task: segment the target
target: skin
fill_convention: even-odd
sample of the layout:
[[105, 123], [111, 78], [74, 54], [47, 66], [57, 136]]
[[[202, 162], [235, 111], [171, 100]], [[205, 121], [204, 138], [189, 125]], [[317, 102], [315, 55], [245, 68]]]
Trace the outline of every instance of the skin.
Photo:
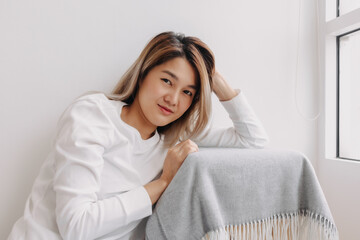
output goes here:
[[[123, 108], [121, 115], [123, 121], [137, 129], [143, 139], [147, 139], [152, 136], [158, 126], [164, 126], [174, 121], [184, 114], [191, 104], [197, 88], [194, 69], [186, 59], [178, 57], [173, 59], [153, 68], [147, 75], [141, 85], [133, 103]], [[153, 204], [158, 200], [171, 181], [186, 158], [190, 153], [198, 151], [198, 147], [194, 142], [189, 139], [171, 147], [168, 151], [164, 162], [162, 174], [160, 178], [149, 183], [144, 186]], [[217, 71], [213, 76], [213, 89], [220, 101], [226, 101], [231, 99], [238, 94]]]
[[139, 91], [131, 105], [124, 108], [121, 116], [124, 121], [134, 126], [140, 132], [142, 139], [147, 139], [153, 135], [158, 126], [164, 126], [178, 119], [190, 106], [196, 91], [196, 86], [195, 73], [189, 62], [183, 58], [175, 58], [160, 65], [153, 68], [147, 75], [140, 86]]

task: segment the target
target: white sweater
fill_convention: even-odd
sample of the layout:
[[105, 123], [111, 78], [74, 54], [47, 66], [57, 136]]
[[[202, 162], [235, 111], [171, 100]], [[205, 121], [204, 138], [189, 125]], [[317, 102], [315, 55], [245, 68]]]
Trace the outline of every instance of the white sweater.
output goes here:
[[[38, 240], [63, 239], [71, 239], [75, 240], [86, 239], [142, 239], [144, 235], [145, 224], [148, 216], [152, 214], [152, 206], [150, 198], [143, 186], [158, 177], [161, 172], [167, 149], [158, 133], [149, 139], [143, 140], [137, 130], [121, 120], [120, 115], [124, 102], [109, 100], [104, 94], [99, 93], [81, 97], [72, 103], [63, 114], [59, 120], [57, 133], [52, 150], [42, 167], [39, 175], [36, 179], [25, 207], [24, 215], [15, 224], [8, 239], [34, 239]], [[206, 128], [207, 136], [199, 140], [193, 139], [199, 146], [218, 147], [261, 148], [267, 143], [267, 136], [263, 128], [241, 92], [234, 99], [222, 103], [229, 115], [235, 126], [225, 129]]]

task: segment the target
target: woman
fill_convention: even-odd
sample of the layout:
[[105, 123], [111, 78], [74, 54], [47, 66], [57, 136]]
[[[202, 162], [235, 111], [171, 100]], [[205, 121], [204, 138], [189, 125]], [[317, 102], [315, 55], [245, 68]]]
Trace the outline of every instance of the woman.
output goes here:
[[[85, 95], [74, 101], [63, 114], [59, 120], [57, 133], [52, 150], [35, 182], [23, 215], [15, 224], [8, 239], [143, 239], [146, 219], [152, 212], [152, 206], [159, 198], [171, 181], [188, 154], [198, 151], [198, 146], [262, 148], [267, 141], [267, 135], [251, 109], [242, 93], [231, 88], [219, 73], [215, 72], [214, 56], [208, 46], [195, 37], [187, 37], [169, 31], [158, 35], [151, 40], [136, 61], [124, 75], [110, 96], [99, 93]], [[211, 90], [213, 90], [227, 111], [234, 124], [234, 128], [222, 129], [212, 129], [208, 127], [211, 105]]]

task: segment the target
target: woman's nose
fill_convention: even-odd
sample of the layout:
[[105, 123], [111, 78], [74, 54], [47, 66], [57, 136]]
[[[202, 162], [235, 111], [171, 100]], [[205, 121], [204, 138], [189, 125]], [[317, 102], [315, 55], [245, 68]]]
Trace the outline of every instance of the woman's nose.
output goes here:
[[173, 92], [168, 92], [170, 93], [166, 94], [164, 98], [165, 102], [172, 106], [177, 104], [179, 97], [179, 93], [176, 92], [178, 91], [171, 91]]

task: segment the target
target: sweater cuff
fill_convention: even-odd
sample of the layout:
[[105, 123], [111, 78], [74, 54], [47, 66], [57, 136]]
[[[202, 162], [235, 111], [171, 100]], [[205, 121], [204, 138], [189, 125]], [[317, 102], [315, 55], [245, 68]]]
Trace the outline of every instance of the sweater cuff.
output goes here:
[[134, 189], [120, 195], [118, 197], [126, 213], [127, 217], [126, 221], [127, 223], [144, 218], [151, 215], [152, 213], [152, 203], [150, 198], [147, 192], [143, 186]]

